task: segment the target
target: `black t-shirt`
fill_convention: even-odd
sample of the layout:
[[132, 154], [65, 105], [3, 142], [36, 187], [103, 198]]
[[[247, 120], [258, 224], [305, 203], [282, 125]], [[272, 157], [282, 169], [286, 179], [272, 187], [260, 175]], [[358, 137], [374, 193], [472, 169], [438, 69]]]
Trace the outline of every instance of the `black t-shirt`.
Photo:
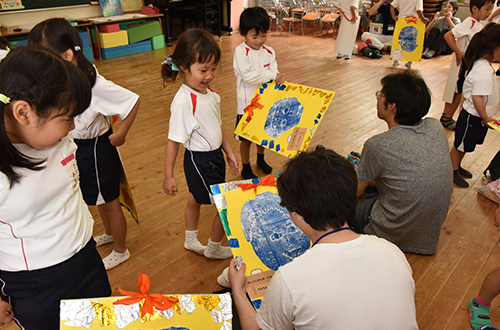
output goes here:
[[395, 21], [392, 17], [390, 9], [390, 4], [386, 2], [385, 2], [378, 8], [378, 13], [382, 15], [383, 25], [382, 35], [393, 35], [395, 25]]

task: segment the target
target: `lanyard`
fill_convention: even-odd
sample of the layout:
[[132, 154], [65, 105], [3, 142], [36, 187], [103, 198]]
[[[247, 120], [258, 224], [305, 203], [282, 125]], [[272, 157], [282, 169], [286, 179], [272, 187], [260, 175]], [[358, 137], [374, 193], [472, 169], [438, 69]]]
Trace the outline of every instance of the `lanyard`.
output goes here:
[[336, 229], [326, 233], [320, 237], [313, 243], [312, 247], [313, 247], [322, 239], [327, 236], [335, 233], [338, 232], [345, 230], [351, 230], [355, 228], [353, 227], [346, 227], [344, 228]]

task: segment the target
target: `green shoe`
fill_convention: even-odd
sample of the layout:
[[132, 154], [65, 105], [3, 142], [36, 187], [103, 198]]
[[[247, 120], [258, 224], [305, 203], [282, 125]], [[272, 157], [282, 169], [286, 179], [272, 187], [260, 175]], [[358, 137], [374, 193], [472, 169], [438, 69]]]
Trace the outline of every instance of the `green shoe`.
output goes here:
[[484, 326], [488, 326], [493, 327], [492, 323], [490, 319], [489, 312], [490, 307], [479, 304], [474, 297], [469, 303], [469, 308], [470, 324], [474, 330], [478, 330]]

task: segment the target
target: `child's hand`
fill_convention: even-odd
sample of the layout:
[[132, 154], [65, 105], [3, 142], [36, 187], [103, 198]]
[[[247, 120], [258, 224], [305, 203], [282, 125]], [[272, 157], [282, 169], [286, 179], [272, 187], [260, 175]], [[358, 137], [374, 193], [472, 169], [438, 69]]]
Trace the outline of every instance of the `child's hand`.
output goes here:
[[353, 15], [350, 22], [352, 24], [356, 24], [357, 20], [357, 16], [355, 15]]
[[429, 21], [430, 20], [426, 17], [425, 17], [421, 19], [424, 24], [427, 24]]
[[13, 320], [14, 316], [11, 305], [4, 301], [0, 300], [0, 327], [11, 322]]
[[246, 293], [246, 277], [245, 273], [246, 265], [243, 261], [239, 270], [236, 269], [235, 260], [234, 258], [230, 261], [228, 277], [231, 284], [231, 288], [233, 291], [237, 291], [239, 293]]
[[398, 17], [397, 16], [393, 16], [393, 19], [396, 23], [398, 21]]
[[240, 172], [240, 166], [239, 162], [234, 153], [230, 153], [232, 154], [227, 154], [227, 161], [229, 165], [231, 174], [236, 175]]
[[489, 117], [487, 118], [483, 119], [483, 124], [489, 128], [489, 129], [493, 129], [494, 128], [486, 124], [489, 122], [496, 122], [497, 120], [493, 118]]
[[127, 137], [118, 133], [114, 133], [110, 135], [109, 138], [111, 145], [116, 147], [124, 144]]
[[440, 18], [440, 13], [442, 12], [439, 11], [435, 13], [433, 20], [436, 20]]
[[464, 58], [464, 53], [460, 51], [455, 53], [456, 58], [456, 62], [457, 66], [460, 66], [461, 63], [463, 58]]
[[166, 194], [173, 196], [178, 192], [177, 184], [175, 178], [171, 177], [172, 178], [168, 178], [166, 177], [163, 184], [163, 189]]
[[281, 73], [277, 73], [276, 78], [275, 80], [276, 84], [280, 85], [284, 83], [285, 81], [285, 77]]

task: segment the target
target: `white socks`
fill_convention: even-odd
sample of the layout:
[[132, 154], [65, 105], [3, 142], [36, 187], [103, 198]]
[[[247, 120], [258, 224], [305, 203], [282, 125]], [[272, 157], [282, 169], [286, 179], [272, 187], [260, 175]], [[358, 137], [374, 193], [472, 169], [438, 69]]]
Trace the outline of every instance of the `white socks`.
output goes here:
[[204, 254], [206, 247], [200, 243], [197, 237], [198, 230], [194, 230], [190, 231], [191, 230], [186, 230], [185, 233], [185, 240], [184, 245], [185, 249], [192, 251], [201, 255], [205, 255]]
[[226, 267], [221, 274], [221, 275], [218, 276], [217, 281], [219, 285], [225, 288], [231, 288], [231, 286], [228, 275], [229, 269], [229, 267]]
[[213, 242], [209, 238], [208, 243], [206, 249], [204, 253], [205, 257], [209, 258], [218, 259], [225, 259], [229, 258], [233, 256], [232, 252], [229, 246], [221, 246], [221, 242]]
[[96, 243], [96, 247], [100, 246], [113, 242], [113, 236], [111, 235], [107, 235], [105, 232], [104, 234], [94, 237], [94, 239]]
[[128, 249], [123, 253], [119, 253], [113, 250], [108, 256], [103, 259], [104, 267], [105, 265], [106, 270], [109, 270], [128, 260], [130, 258], [130, 254], [128, 250]]

